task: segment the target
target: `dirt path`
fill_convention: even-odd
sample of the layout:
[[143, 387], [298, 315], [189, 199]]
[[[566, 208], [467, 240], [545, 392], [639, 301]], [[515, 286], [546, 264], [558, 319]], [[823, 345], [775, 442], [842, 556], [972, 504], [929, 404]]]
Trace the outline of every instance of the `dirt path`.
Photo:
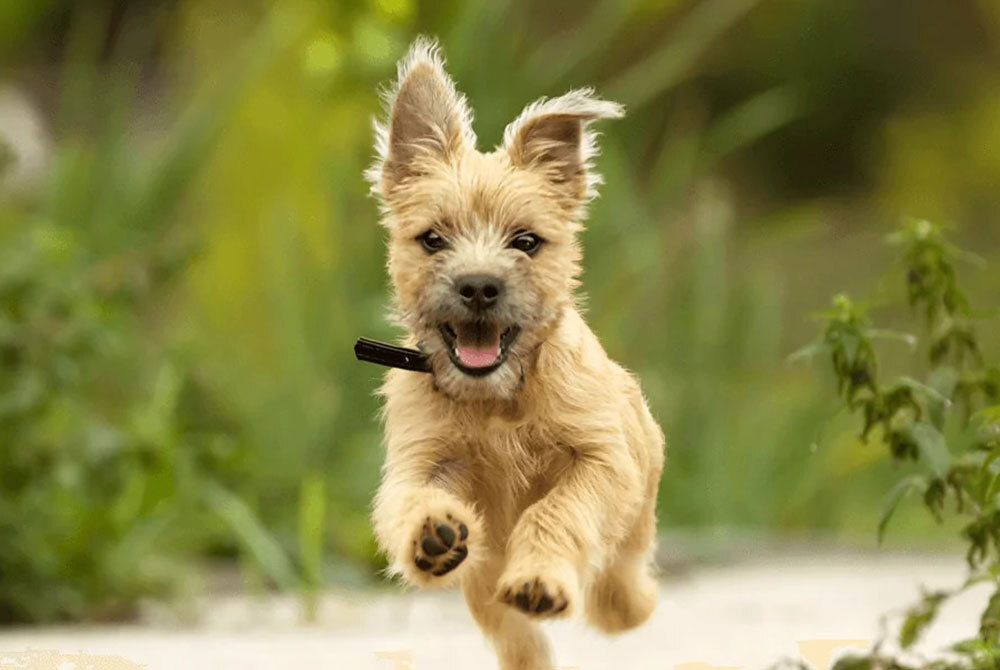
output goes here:
[[[880, 614], [913, 602], [920, 583], [935, 589], [959, 584], [965, 572], [959, 559], [921, 556], [819, 556], [815, 555], [692, 570], [689, 574], [664, 582], [660, 604], [652, 620], [644, 628], [613, 639], [602, 637], [571, 621], [548, 626], [561, 666], [583, 670], [664, 670], [688, 663], [687, 670], [716, 666], [764, 668], [785, 656], [820, 661], [834, 644], [823, 640], [869, 641], [878, 634]], [[244, 670], [294, 668], [349, 670], [491, 670], [495, 663], [456, 593], [364, 595], [330, 594], [321, 601], [318, 624], [299, 624], [297, 602], [287, 598], [214, 600], [205, 606], [202, 625], [193, 628], [137, 627], [10, 630], [0, 633], [0, 669], [84, 670], [89, 664], [79, 654], [117, 656], [134, 663], [106, 659], [89, 665], [96, 670], [143, 667], [155, 670]], [[937, 649], [974, 631], [978, 612], [987, 594], [977, 590], [946, 609], [923, 647]], [[58, 650], [59, 655], [39, 656], [39, 650]]]

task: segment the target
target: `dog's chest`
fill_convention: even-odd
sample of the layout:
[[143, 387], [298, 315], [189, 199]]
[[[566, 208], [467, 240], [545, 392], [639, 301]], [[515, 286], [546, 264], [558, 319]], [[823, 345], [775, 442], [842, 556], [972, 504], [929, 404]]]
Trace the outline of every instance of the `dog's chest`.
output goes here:
[[495, 427], [469, 433], [464, 441], [461, 459], [469, 470], [471, 486], [468, 494], [485, 516], [492, 529], [505, 535], [524, 509], [547, 493], [573, 460], [569, 453], [539, 431], [523, 427], [509, 429]]

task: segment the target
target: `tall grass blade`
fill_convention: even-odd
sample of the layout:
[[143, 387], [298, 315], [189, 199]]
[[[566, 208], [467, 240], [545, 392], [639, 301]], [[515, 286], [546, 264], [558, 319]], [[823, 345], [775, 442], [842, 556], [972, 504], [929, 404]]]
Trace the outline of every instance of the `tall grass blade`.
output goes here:
[[201, 492], [205, 502], [228, 526], [245, 551], [252, 557], [263, 572], [281, 589], [291, 591], [298, 587], [300, 581], [290, 560], [278, 541], [270, 535], [258, 517], [241, 498], [212, 480], [205, 480], [202, 484]]
[[607, 94], [611, 99], [618, 100], [633, 108], [638, 108], [680, 83], [691, 74], [695, 65], [720, 36], [758, 4], [759, 0], [708, 0], [695, 6], [689, 15], [682, 20], [671, 33], [671, 38], [664, 41], [663, 46], [633, 65], [608, 87]]

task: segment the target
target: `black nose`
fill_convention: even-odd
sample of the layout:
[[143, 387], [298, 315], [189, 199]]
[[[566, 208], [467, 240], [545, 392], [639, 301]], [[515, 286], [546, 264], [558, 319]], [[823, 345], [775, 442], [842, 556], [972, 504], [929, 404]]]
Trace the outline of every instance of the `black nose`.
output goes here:
[[503, 283], [499, 278], [486, 274], [472, 274], [459, 277], [456, 281], [457, 290], [464, 304], [473, 310], [480, 311], [490, 308], [496, 303], [503, 291]]

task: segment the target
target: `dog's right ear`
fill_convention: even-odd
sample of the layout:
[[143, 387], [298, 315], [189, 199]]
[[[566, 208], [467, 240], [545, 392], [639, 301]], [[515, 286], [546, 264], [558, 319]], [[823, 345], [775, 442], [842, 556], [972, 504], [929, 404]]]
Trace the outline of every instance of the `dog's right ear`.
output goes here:
[[372, 185], [372, 191], [384, 200], [397, 188], [413, 177], [425, 173], [432, 163], [448, 160], [463, 150], [475, 146], [476, 139], [471, 126], [471, 113], [464, 97], [456, 91], [454, 84], [444, 69], [444, 63], [436, 42], [419, 36], [398, 65], [397, 82], [383, 93], [388, 118], [385, 123], [375, 120], [376, 162], [365, 174]]

